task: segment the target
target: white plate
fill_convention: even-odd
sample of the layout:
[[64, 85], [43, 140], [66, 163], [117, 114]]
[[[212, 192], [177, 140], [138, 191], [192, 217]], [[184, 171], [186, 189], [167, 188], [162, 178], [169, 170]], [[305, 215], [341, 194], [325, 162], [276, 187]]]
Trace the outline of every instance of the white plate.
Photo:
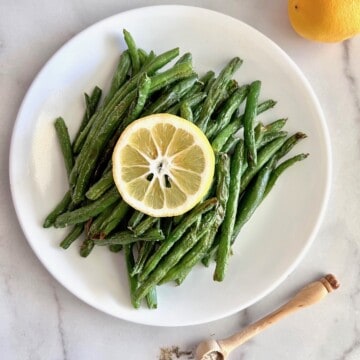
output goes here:
[[[93, 307], [120, 318], [139, 323], [166, 326], [177, 326], [203, 323], [227, 316], [247, 307], [260, 299], [280, 284], [299, 262], [312, 242], [322, 219], [330, 187], [330, 152], [329, 139], [321, 109], [311, 88], [299, 69], [281, 49], [262, 34], [236, 19], [205, 9], [181, 6], [155, 6], [122, 13], [101, 21], [82, 32], [61, 48], [48, 62], [35, 79], [21, 106], [13, 132], [10, 160], [10, 176], [13, 199], [19, 220], [28, 241], [39, 259], [53, 276], [72, 293]], [[182, 52], [191, 51], [196, 69], [201, 73], [209, 69], [219, 70], [231, 57], [239, 56], [245, 61], [235, 78], [242, 84], [257, 79], [262, 80], [261, 100], [272, 98], [278, 100], [278, 106], [260, 116], [266, 122], [282, 117], [289, 117], [287, 128], [291, 133], [300, 130], [308, 134], [309, 138], [296, 147], [291, 153], [308, 152], [312, 155], [305, 161], [296, 165], [284, 174], [272, 192], [243, 230], [236, 244], [225, 281], [219, 284], [212, 281], [213, 269], [198, 266], [180, 288], [168, 284], [158, 289], [159, 307], [156, 311], [143, 308], [139, 310], [132, 309], [129, 301], [127, 279], [122, 255], [110, 253], [107, 249], [98, 248], [86, 259], [80, 258], [76, 244], [65, 252], [57, 246], [67, 230], [42, 229], [43, 219], [62, 196], [67, 186], [66, 174], [53, 127], [54, 119], [61, 114], [66, 119], [71, 135], [75, 133], [83, 112], [82, 93], [91, 91], [95, 84], [106, 89], [119, 54], [125, 47], [122, 37], [122, 28], [128, 29], [142, 48], [158, 53], [180, 45]]]

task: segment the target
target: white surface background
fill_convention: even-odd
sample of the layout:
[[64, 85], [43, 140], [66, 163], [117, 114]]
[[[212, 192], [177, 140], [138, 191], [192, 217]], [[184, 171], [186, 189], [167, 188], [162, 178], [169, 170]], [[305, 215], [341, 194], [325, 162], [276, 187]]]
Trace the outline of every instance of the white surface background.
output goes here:
[[[323, 303], [303, 311], [280, 323], [247, 344], [233, 354], [232, 359], [291, 359], [295, 360], [306, 359], [360, 359], [360, 324], [359, 320], [360, 294], [359, 218], [360, 214], [358, 176], [360, 172], [359, 152], [360, 134], [360, 69], [357, 65], [360, 59], [360, 37], [341, 44], [319, 44], [303, 40], [293, 32], [288, 22], [286, 1], [249, 0], [245, 1], [131, 1], [59, 1], [55, 3], [44, 1], [21, 1], [13, 2], [2, 0], [0, 6], [0, 96], [1, 100], [0, 171], [1, 180], [0, 197], [0, 359], [159, 359], [160, 348], [176, 345], [183, 350], [192, 350], [199, 341], [207, 337], [222, 338], [272, 310], [286, 300], [300, 287], [324, 273], [333, 272], [338, 276], [342, 284], [341, 290], [330, 296]], [[332, 193], [323, 225], [314, 244], [301, 264], [282, 285], [265, 299], [248, 309], [229, 318], [199, 326], [179, 328], [160, 328], [131, 324], [100, 313], [81, 302], [62, 287], [47, 273], [30, 249], [19, 227], [11, 201], [8, 177], [8, 157], [11, 132], [20, 103], [35, 75], [54, 52], [75, 34], [97, 21], [114, 14], [137, 6], [176, 3], [205, 7], [231, 15], [258, 29], [277, 43], [294, 59], [312, 85], [322, 105], [329, 126], [333, 150], [333, 178]]]

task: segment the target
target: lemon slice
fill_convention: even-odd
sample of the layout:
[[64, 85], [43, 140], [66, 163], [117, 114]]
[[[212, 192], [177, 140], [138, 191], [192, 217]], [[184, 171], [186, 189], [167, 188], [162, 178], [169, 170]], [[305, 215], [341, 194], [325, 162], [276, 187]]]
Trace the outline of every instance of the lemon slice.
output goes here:
[[113, 164], [113, 175], [115, 183], [123, 199], [132, 207], [144, 213], [154, 217], [166, 217], [180, 215], [194, 207], [204, 196], [210, 187], [214, 173], [215, 158], [214, 153], [208, 140], [201, 130], [194, 124], [184, 119], [174, 115], [164, 113], [151, 115], [137, 120], [130, 124], [121, 135], [114, 149], [112, 158]]

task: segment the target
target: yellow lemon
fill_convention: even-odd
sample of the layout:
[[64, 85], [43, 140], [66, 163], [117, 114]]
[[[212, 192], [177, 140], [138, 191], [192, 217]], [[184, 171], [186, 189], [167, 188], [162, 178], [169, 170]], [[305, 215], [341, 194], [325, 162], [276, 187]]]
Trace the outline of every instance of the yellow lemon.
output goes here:
[[288, 11], [291, 24], [296, 32], [305, 38], [312, 40], [323, 42], [338, 42], [352, 37], [360, 32], [360, 0], [289, 0], [288, 5]]
[[201, 130], [194, 124], [177, 116], [169, 114], [155, 114], [137, 120], [130, 124], [121, 135], [116, 145], [112, 156], [114, 181], [123, 199], [132, 207], [144, 213], [154, 217], [166, 217], [180, 215], [186, 212], [196, 205], [204, 196], [209, 189], [214, 175], [215, 160], [214, 153], [208, 140]]

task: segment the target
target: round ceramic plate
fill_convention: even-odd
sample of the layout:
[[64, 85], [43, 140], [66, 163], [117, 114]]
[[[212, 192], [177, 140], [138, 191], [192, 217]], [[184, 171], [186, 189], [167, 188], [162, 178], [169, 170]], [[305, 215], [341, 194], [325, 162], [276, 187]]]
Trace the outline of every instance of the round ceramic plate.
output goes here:
[[[92, 26], [73, 38], [52, 57], [37, 76], [22, 103], [13, 132], [10, 160], [11, 189], [18, 218], [28, 241], [41, 262], [60, 283], [79, 298], [96, 308], [119, 318], [139, 323], [166, 326], [176, 326], [204, 323], [230, 315], [253, 304], [278, 286], [295, 267], [308, 249], [319, 227], [329, 193], [330, 175], [330, 154], [329, 139], [320, 106], [310, 86], [298, 68], [284, 52], [269, 39], [249, 26], [231, 17], [205, 9], [180, 6], [155, 6], [131, 11], [113, 16]], [[307, 160], [297, 164], [282, 176], [273, 190], [244, 228], [234, 247], [226, 279], [221, 283], [212, 281], [213, 267], [197, 266], [181, 286], [165, 285], [158, 289], [158, 310], [148, 310], [145, 306], [137, 311], [131, 308], [126, 272], [122, 254], [113, 254], [104, 248], [98, 248], [86, 259], [80, 257], [77, 243], [66, 252], [57, 246], [68, 230], [62, 229], [42, 229], [42, 221], [67, 189], [67, 181], [62, 159], [53, 126], [55, 117], [62, 115], [69, 126], [70, 135], [75, 134], [83, 113], [83, 92], [90, 92], [96, 84], [106, 90], [120, 52], [126, 48], [121, 34], [124, 27], [131, 32], [138, 45], [148, 51], [153, 50], [157, 53], [179, 46], [182, 53], [191, 51], [195, 69], [201, 74], [210, 69], [220, 70], [231, 57], [239, 56], [245, 61], [235, 77], [242, 84], [258, 79], [262, 81], [261, 100], [272, 98], [278, 101], [277, 107], [259, 116], [264, 123], [283, 117], [288, 117], [287, 131], [304, 131], [309, 136], [289, 154], [307, 152], [311, 154]]]

